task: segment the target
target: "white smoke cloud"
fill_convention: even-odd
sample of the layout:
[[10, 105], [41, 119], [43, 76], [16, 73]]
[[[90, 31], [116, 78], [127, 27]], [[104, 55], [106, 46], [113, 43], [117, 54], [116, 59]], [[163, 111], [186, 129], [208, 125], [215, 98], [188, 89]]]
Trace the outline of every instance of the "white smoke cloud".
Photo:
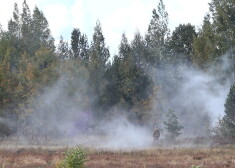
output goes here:
[[[165, 97], [163, 97], [165, 106], [161, 107], [163, 112], [166, 113], [170, 109], [174, 110], [178, 117], [180, 122], [184, 128], [182, 136], [187, 137], [206, 136], [210, 133], [210, 129], [215, 125], [219, 117], [224, 115], [224, 104], [232, 82], [231, 74], [227, 73], [230, 68], [231, 71], [231, 64], [232, 62], [229, 58], [227, 53], [219, 58], [220, 62], [219, 64], [217, 63], [211, 66], [209, 72], [200, 71], [192, 67], [188, 67], [182, 66], [179, 69], [170, 67], [163, 71], [162, 70], [158, 70], [160, 73], [160, 78], [156, 78], [156, 84], [160, 86], [162, 90], [165, 94]], [[181, 79], [175, 80], [171, 73], [175, 74], [173, 73], [177, 72], [181, 75]], [[164, 121], [164, 115], [163, 118]]]

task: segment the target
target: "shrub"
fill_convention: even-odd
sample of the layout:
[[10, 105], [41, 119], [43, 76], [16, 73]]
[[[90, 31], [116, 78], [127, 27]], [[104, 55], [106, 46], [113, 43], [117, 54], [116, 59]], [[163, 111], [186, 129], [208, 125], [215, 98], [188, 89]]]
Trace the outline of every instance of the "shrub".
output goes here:
[[86, 155], [84, 151], [82, 149], [78, 148], [74, 148], [74, 149], [67, 151], [65, 159], [56, 167], [61, 168], [85, 168], [84, 164], [86, 159]]
[[202, 168], [200, 166], [192, 165], [192, 168]]
[[169, 140], [175, 140], [176, 136], [177, 138], [181, 133], [181, 131], [183, 128], [178, 121], [178, 119], [176, 115], [173, 110], [169, 110], [167, 114], [167, 121], [164, 121], [165, 128], [167, 132], [166, 139]]

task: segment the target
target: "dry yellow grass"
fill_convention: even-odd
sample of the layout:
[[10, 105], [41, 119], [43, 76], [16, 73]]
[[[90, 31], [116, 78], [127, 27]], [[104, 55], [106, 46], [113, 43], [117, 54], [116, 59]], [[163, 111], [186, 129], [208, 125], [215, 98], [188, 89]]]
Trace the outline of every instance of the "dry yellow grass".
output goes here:
[[[85, 164], [87, 168], [154, 168], [191, 168], [193, 164], [199, 166], [203, 168], [235, 168], [235, 148], [231, 146], [221, 148], [204, 148], [196, 149], [198, 148], [172, 149], [164, 149], [154, 148], [145, 150], [121, 151], [107, 151], [95, 150], [87, 149], [87, 160]], [[66, 149], [56, 148], [17, 148], [13, 149], [0, 149], [0, 167], [9, 168], [53, 168], [64, 158]]]

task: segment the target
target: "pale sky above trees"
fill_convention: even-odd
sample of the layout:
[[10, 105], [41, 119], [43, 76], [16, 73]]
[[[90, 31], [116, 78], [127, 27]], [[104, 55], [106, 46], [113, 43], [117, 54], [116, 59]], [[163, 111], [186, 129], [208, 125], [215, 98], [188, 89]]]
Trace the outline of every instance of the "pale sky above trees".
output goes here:
[[[106, 38], [106, 43], [110, 45], [110, 50], [112, 54], [117, 52], [118, 45], [120, 42], [122, 33], [125, 32], [128, 39], [133, 39], [134, 32], [138, 30], [143, 35], [146, 31], [152, 15], [153, 8], [157, 8], [159, 0], [98, 0], [27, 0], [27, 4], [29, 5], [32, 13], [35, 4], [42, 10], [49, 22], [49, 25], [53, 35], [58, 42], [60, 35], [69, 40], [73, 27], [79, 28], [83, 32], [87, 34], [90, 41], [96, 21], [96, 20], [100, 20], [105, 38]], [[211, 0], [163, 0], [169, 15], [169, 28], [172, 30], [181, 23], [190, 23], [196, 26], [196, 27], [201, 25], [203, 18], [209, 8], [208, 4]], [[12, 13], [14, 6], [14, 2], [18, 3], [20, 10], [24, 0], [0, 0], [0, 22], [5, 30], [6, 29], [8, 20], [12, 17]]]

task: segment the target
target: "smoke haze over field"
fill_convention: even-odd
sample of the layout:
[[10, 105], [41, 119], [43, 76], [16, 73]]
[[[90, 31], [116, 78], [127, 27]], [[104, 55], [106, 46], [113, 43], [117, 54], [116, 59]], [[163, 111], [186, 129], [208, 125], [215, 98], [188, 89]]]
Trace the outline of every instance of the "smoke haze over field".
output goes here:
[[[49, 88], [45, 88], [43, 94], [35, 100], [33, 107], [33, 113], [28, 117], [27, 122], [23, 123], [22, 127], [29, 129], [22, 129], [22, 136], [34, 139], [36, 137], [54, 138], [65, 139], [62, 145], [76, 145], [81, 144], [87, 146], [93, 146], [97, 148], [123, 149], [142, 148], [150, 147], [152, 144], [152, 134], [153, 128], [142, 126], [131, 122], [126, 114], [125, 110], [115, 110], [108, 113], [113, 115], [109, 117], [104, 116], [97, 120], [95, 112], [90, 110], [94, 108], [84, 106], [83, 103], [87, 98], [91, 102], [95, 101], [95, 96], [87, 95], [82, 91], [88, 89], [86, 78], [79, 76], [73, 78], [72, 83], [77, 83], [68, 96], [68, 89], [71, 89], [71, 81], [68, 83], [69, 76], [63, 74], [56, 84]], [[172, 67], [167, 70], [161, 70], [155, 71], [160, 74], [157, 79], [156, 84], [160, 85], [160, 92], [164, 92], [164, 96], [156, 98], [165, 105], [160, 107], [162, 113], [156, 124], [161, 126], [161, 139], [164, 139], [165, 132], [163, 123], [166, 119], [165, 114], [170, 109], [174, 110], [182, 126], [184, 127], [182, 137], [187, 137], [208, 136], [210, 127], [217, 121], [218, 117], [223, 115], [224, 109], [224, 103], [230, 86], [230, 82], [219, 83], [217, 79], [213, 75], [202, 72], [190, 67], [185, 67], [180, 69], [181, 80], [181, 84], [177, 86], [177, 81], [171, 78]]]
[[[182, 74], [183, 78], [183, 83], [179, 86], [179, 90], [175, 90], [174, 93], [167, 97], [167, 102], [168, 106], [164, 108], [164, 112], [168, 110], [167, 108], [171, 109], [175, 111], [178, 117], [184, 128], [183, 131], [185, 137], [191, 136], [195, 137], [196, 136], [205, 136], [209, 134], [209, 129], [211, 125], [214, 125], [218, 118], [224, 114], [224, 103], [230, 86], [229, 83], [223, 84], [219, 83], [213, 76], [196, 70], [191, 68], [187, 68]], [[167, 88], [168, 87], [172, 87], [175, 83], [168, 84]]]
[[[131, 0], [130, 3], [116, 4], [106, 0], [104, 2], [120, 10], [115, 10], [113, 15], [105, 15], [98, 6], [108, 7], [100, 2], [95, 3], [85, 3], [86, 7], [91, 9], [94, 7], [100, 10], [90, 10], [103, 13], [106, 19], [98, 18], [104, 21], [104, 28], [98, 19], [95, 26], [77, 26], [72, 30], [70, 38], [55, 35], [55, 27], [60, 29], [61, 25], [50, 28], [50, 22], [39, 8], [31, 9], [25, 0], [22, 5], [14, 5], [12, 18], [2, 28], [0, 23], [0, 146], [3, 139], [7, 141], [16, 140], [19, 144], [40, 145], [54, 145], [69, 146], [80, 145], [98, 148], [121, 149], [140, 149], [155, 146], [156, 140], [159, 145], [174, 145], [179, 142], [192, 141], [196, 139], [204, 139], [209, 140], [219, 138], [224, 139], [229, 142], [231, 131], [235, 128], [229, 126], [234, 118], [227, 109], [234, 109], [233, 105], [226, 105], [230, 97], [229, 90], [235, 79], [234, 45], [235, 45], [234, 13], [235, 6], [231, 1], [221, 0], [211, 0], [207, 14], [202, 20], [202, 25], [197, 29], [193, 24], [181, 22], [171, 34], [169, 23], [171, 19], [163, 0], [154, 5], [148, 0], [148, 8], [144, 9], [142, 3]], [[115, 37], [110, 41], [106, 35], [108, 26], [120, 27], [124, 25], [116, 20], [125, 16], [124, 22], [129, 24], [129, 20], [135, 20], [132, 25], [141, 20], [138, 16], [143, 14], [142, 9], [150, 11], [144, 12], [149, 19], [142, 18], [141, 30], [136, 30], [134, 36], [130, 37], [130, 30], [121, 35], [117, 32], [108, 35]], [[74, 12], [75, 8], [82, 4], [76, 1], [67, 5], [66, 9], [59, 5], [59, 14], [55, 20], [56, 11], [52, 10], [59, 4], [52, 2], [50, 6], [46, 11], [51, 12], [55, 21], [67, 28], [72, 26], [70, 21], [62, 21]], [[112, 40], [119, 43], [117, 54], [111, 55], [115, 51], [108, 46], [113, 45]], [[160, 141], [158, 132], [156, 125], [160, 130]], [[108, 29], [108, 33], [116, 29]], [[59, 41], [57, 47], [54, 41]], [[181, 6], [188, 4], [182, 2]], [[82, 17], [74, 15], [77, 19]], [[224, 117], [218, 121], [219, 116]], [[83, 31], [89, 31], [87, 35]], [[110, 7], [106, 9], [113, 11]], [[152, 134], [154, 130], [157, 134]], [[134, 14], [131, 9], [135, 10]], [[68, 12], [70, 8], [72, 12]]]

